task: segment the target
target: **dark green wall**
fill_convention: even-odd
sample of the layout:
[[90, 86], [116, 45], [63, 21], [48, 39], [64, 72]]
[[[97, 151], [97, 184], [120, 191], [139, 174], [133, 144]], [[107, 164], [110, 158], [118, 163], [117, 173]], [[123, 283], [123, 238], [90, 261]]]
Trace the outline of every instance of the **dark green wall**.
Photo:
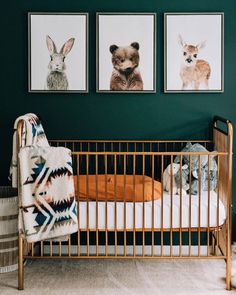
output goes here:
[[[0, 184], [7, 184], [8, 169], [11, 153], [12, 127], [15, 117], [28, 112], [34, 112], [41, 116], [49, 138], [132, 139], [150, 139], [205, 138], [210, 136], [210, 124], [214, 115], [219, 115], [230, 119], [236, 123], [236, 36], [235, 32], [236, 24], [236, 0], [201, 0], [195, 1], [181, 0], [89, 0], [4, 0], [1, 3], [1, 16], [0, 20], [1, 28], [1, 84], [0, 149]], [[89, 68], [90, 72], [89, 83], [89, 94], [27, 94], [27, 15], [28, 11], [35, 12], [89, 12]], [[163, 94], [163, 12], [225, 12], [225, 92], [208, 94]], [[96, 12], [157, 12], [157, 94], [96, 94], [95, 89], [96, 23]], [[236, 192], [236, 181], [234, 181], [234, 192]], [[236, 220], [233, 214], [234, 225]], [[234, 201], [236, 206], [236, 197]]]

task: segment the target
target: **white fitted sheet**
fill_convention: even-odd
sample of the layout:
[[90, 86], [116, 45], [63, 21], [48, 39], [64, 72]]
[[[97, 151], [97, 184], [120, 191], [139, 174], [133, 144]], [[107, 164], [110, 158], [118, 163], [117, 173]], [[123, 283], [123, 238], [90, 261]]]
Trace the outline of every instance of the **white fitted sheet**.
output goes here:
[[[217, 210], [217, 194], [213, 191], [210, 192], [210, 203], [209, 201], [210, 212], [209, 225], [208, 222], [208, 192], [205, 191], [201, 193], [200, 220], [200, 225], [198, 220], [199, 208], [199, 195], [191, 195], [191, 224], [189, 224], [189, 213], [190, 195], [182, 196], [182, 228], [186, 228], [190, 227], [194, 228], [199, 227], [214, 227], [222, 225], [227, 217], [223, 203], [219, 199], [219, 210]], [[88, 229], [92, 230], [96, 229], [96, 201], [88, 201], [89, 210], [88, 227], [87, 224], [87, 201], [79, 201], [79, 229]], [[108, 230], [115, 230], [115, 205], [117, 213], [116, 229], [120, 230], [124, 230], [124, 202], [112, 202], [107, 202], [107, 224]], [[163, 228], [171, 228], [171, 198], [168, 193], [164, 192], [163, 199]], [[180, 195], [173, 195], [172, 208], [172, 228], [180, 228]], [[135, 228], [140, 230], [143, 226], [143, 202], [135, 202]], [[152, 228], [152, 201], [144, 202], [144, 210], [145, 214], [144, 221], [144, 228], [148, 229]], [[105, 230], [106, 210], [105, 202], [98, 202], [98, 230]], [[160, 199], [154, 201], [154, 228], [159, 229], [161, 228], [161, 207], [162, 201]], [[126, 202], [126, 229], [133, 229], [134, 227], [133, 217], [134, 213], [134, 204]], [[217, 225], [217, 217], [219, 211], [219, 220]]]

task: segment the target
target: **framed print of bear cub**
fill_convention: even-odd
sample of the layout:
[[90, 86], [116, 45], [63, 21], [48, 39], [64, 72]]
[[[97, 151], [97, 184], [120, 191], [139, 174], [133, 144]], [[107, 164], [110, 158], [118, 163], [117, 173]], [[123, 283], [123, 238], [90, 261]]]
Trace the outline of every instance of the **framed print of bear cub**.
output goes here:
[[97, 92], [142, 92], [152, 93], [156, 92], [156, 36], [156, 13], [97, 13]]

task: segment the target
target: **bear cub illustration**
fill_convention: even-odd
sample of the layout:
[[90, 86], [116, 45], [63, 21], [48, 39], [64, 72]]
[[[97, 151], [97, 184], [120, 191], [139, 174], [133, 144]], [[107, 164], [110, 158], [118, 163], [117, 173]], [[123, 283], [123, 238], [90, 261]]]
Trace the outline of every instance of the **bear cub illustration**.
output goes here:
[[143, 83], [140, 72], [138, 69], [139, 63], [139, 43], [134, 42], [129, 46], [123, 47], [119, 47], [116, 45], [110, 45], [110, 51], [112, 55], [112, 59], [113, 69], [110, 82], [110, 90], [115, 91], [133, 90], [134, 91], [143, 90]]

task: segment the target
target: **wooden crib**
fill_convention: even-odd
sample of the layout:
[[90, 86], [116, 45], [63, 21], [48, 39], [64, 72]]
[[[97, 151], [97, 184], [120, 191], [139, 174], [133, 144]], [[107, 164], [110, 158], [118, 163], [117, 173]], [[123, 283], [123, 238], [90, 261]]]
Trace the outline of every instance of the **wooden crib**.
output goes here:
[[[19, 291], [23, 289], [23, 260], [28, 259], [111, 259], [174, 259], [224, 259], [226, 263], [226, 288], [230, 290], [231, 272], [231, 220], [232, 198], [232, 151], [233, 129], [231, 121], [216, 117], [213, 122], [213, 140], [190, 141], [200, 143], [212, 152], [189, 153], [180, 152], [188, 141], [123, 141], [65, 140], [52, 140], [50, 145], [67, 147], [72, 150], [75, 179], [76, 195], [78, 202], [78, 217], [79, 231], [64, 241], [43, 241], [35, 243], [28, 243], [19, 236], [19, 261], [18, 284]], [[188, 155], [190, 159], [190, 166], [192, 157], [198, 157], [200, 163], [205, 155], [210, 162], [210, 157], [214, 154], [218, 168], [218, 183], [216, 191], [210, 191], [210, 167], [208, 171], [208, 191], [201, 191], [196, 195], [191, 195], [191, 187], [192, 175], [189, 180], [189, 194], [183, 196], [181, 186], [179, 195], [174, 195], [172, 188], [168, 194], [163, 188], [163, 173], [168, 164], [173, 165], [175, 157], [179, 156], [182, 162], [183, 155]], [[155, 192], [157, 181], [160, 186], [160, 196], [156, 197]], [[100, 181], [101, 177], [104, 181], [104, 194], [101, 193]], [[18, 137], [22, 135], [22, 124], [18, 125]], [[113, 193], [113, 200], [108, 197], [111, 189]], [[82, 197], [81, 186], [85, 192]], [[128, 199], [133, 193], [133, 200]], [[201, 169], [199, 169], [199, 180], [201, 175]], [[125, 197], [120, 200], [121, 193]], [[180, 169], [180, 176], [182, 180], [182, 173]]]

